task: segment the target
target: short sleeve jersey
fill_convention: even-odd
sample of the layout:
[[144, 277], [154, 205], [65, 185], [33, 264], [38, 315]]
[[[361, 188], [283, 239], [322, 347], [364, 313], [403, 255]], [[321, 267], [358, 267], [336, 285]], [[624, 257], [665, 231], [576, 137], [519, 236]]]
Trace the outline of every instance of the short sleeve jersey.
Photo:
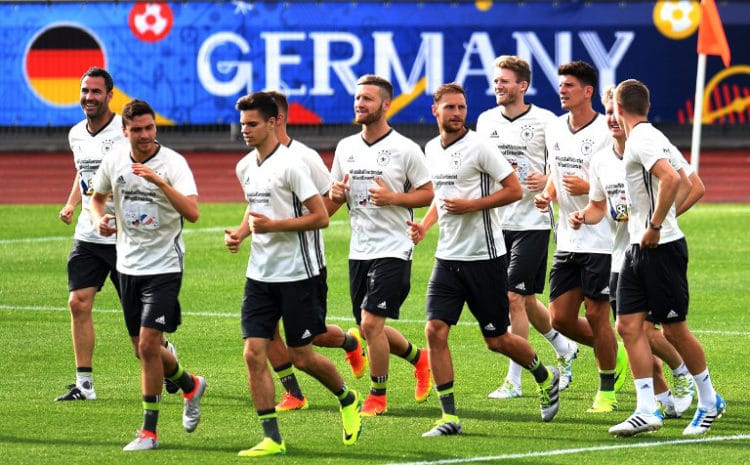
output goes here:
[[[70, 148], [73, 153], [75, 167], [79, 176], [79, 188], [81, 193], [82, 205], [81, 212], [77, 221], [74, 238], [80, 241], [103, 244], [115, 244], [115, 236], [105, 237], [100, 235], [93, 226], [89, 210], [91, 198], [94, 191], [92, 185], [93, 178], [101, 163], [103, 157], [112, 151], [118, 145], [126, 142], [122, 128], [122, 121], [120, 115], [114, 115], [107, 125], [96, 133], [90, 133], [87, 128], [87, 120], [83, 120], [70, 129], [68, 139]], [[111, 198], [106, 205], [107, 213], [113, 213], [114, 207]]]
[[[93, 189], [99, 193], [112, 192], [117, 225], [117, 270], [126, 275], [149, 275], [182, 272], [185, 247], [182, 237], [183, 217], [174, 207], [161, 189], [154, 184], [134, 174], [131, 167], [134, 161], [131, 157], [129, 144], [125, 144], [104, 158], [93, 182]], [[166, 147], [160, 146], [155, 154], [143, 162], [177, 191], [186, 196], [197, 196], [197, 187], [192, 173], [184, 156]]]
[[[625, 164], [626, 190], [630, 203], [629, 231], [631, 243], [639, 243], [645, 231], [648, 227], [658, 196], [660, 180], [649, 172], [660, 159], [669, 159], [674, 168], [675, 160], [683, 157], [679, 152], [660, 131], [647, 122], [643, 122], [635, 125], [631, 130], [626, 142], [623, 160]], [[675, 208], [672, 204], [661, 226], [660, 243], [667, 243], [680, 239], [684, 236], [677, 223]]]
[[[259, 164], [257, 150], [253, 150], [239, 161], [236, 166], [236, 174], [245, 194], [249, 211], [260, 213], [273, 219], [296, 218], [304, 215], [303, 202], [318, 194], [319, 190], [313, 183], [308, 166], [299, 162], [300, 156], [280, 143], [275, 150]], [[251, 253], [247, 268], [246, 276], [251, 279], [264, 282], [290, 282], [303, 280], [320, 274], [323, 265], [319, 259], [322, 255], [321, 242], [311, 241], [307, 231], [286, 231], [257, 234], [253, 234], [251, 241]]]
[[[327, 196], [331, 186], [330, 173], [323, 161], [318, 152], [303, 143], [293, 139], [288, 146], [291, 151], [302, 159], [309, 169], [313, 183], [321, 196]], [[325, 255], [323, 233], [321, 229], [307, 231], [308, 240], [317, 244], [315, 249], [317, 254], [316, 259], [320, 264], [321, 267], [325, 267]], [[303, 206], [303, 211], [307, 214], [307, 209]]]
[[447, 214], [442, 207], [441, 199], [453, 197], [476, 199], [491, 195], [499, 189], [501, 181], [507, 177], [513, 175], [513, 168], [500, 154], [498, 149], [483, 137], [470, 129], [464, 136], [444, 147], [439, 136], [428, 142], [425, 148], [426, 157], [435, 190], [435, 204], [438, 214], [439, 236], [435, 257], [448, 260], [473, 261], [492, 259], [502, 256], [506, 253], [499, 216], [488, 209], [459, 215]]
[[589, 169], [592, 157], [612, 145], [605, 117], [599, 113], [585, 126], [574, 132], [570, 129], [567, 113], [553, 121], [546, 129], [546, 141], [551, 171], [555, 186], [560, 218], [557, 228], [557, 250], [567, 252], [598, 253], [611, 253], [612, 244], [610, 227], [607, 223], [601, 222], [595, 225], [584, 225], [575, 231], [566, 220], [570, 213], [585, 208], [589, 200], [588, 194], [570, 195], [563, 187], [563, 175], [574, 175], [589, 181]]
[[537, 193], [528, 190], [525, 179], [531, 172], [546, 173], [547, 155], [545, 140], [545, 127], [557, 117], [552, 112], [530, 104], [527, 111], [512, 119], [504, 115], [500, 106], [488, 110], [479, 115], [477, 122], [477, 133], [489, 139], [489, 141], [497, 146], [502, 154], [515, 170], [523, 188], [523, 197], [518, 201], [503, 207], [502, 223], [504, 229], [517, 231], [530, 230], [547, 230], [551, 228], [550, 214], [541, 212], [535, 207], [534, 197]]
[[628, 203], [625, 188], [625, 170], [623, 160], [615, 153], [614, 148], [611, 146], [594, 156], [591, 163], [589, 180], [590, 184], [589, 198], [593, 201], [607, 201], [607, 213], [601, 222], [610, 224], [613, 245], [611, 270], [618, 273], [623, 263], [626, 249], [629, 244], [628, 223]]
[[373, 178], [378, 177], [391, 191], [408, 193], [412, 188], [418, 188], [430, 182], [430, 175], [421, 148], [415, 143], [392, 129], [386, 135], [371, 144], [367, 143], [360, 133], [343, 139], [337, 144], [331, 171], [332, 180], [339, 181], [348, 173], [350, 190], [346, 194], [351, 230], [350, 251], [349, 258], [356, 260], [367, 260], [390, 257], [411, 260], [413, 245], [406, 233], [407, 229], [406, 220], [413, 220], [413, 209], [396, 206], [377, 206], [371, 203], [369, 189], [377, 186]]

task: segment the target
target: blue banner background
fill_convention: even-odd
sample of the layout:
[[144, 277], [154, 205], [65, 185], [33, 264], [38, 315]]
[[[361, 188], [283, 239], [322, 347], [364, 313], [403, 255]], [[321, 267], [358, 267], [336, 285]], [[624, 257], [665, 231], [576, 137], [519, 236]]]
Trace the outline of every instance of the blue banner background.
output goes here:
[[[578, 58], [598, 65], [602, 85], [633, 77], [644, 81], [652, 90], [652, 121], [687, 123], [695, 90], [696, 33], [679, 40], [665, 35], [655, 25], [653, 3], [528, 3], [495, 3], [486, 11], [473, 3], [347, 3], [239, 2], [167, 2], [173, 18], [168, 34], [159, 40], [146, 42], [128, 22], [135, 3], [0, 4], [0, 53], [2, 57], [0, 126], [68, 126], [82, 119], [77, 99], [56, 105], [38, 96], [25, 70], [31, 43], [46, 29], [64, 23], [88, 31], [100, 43], [118, 90], [126, 97], [147, 99], [168, 124], [224, 124], [236, 121], [235, 100], [247, 92], [273, 87], [287, 91], [291, 101], [328, 124], [350, 123], [352, 119], [353, 82], [359, 75], [379, 71], [394, 83], [397, 95], [415, 93], [400, 97], [394, 123], [431, 123], [431, 87], [458, 79], [467, 89], [472, 123], [481, 111], [495, 104], [491, 91], [492, 59], [500, 54], [518, 54], [532, 61], [533, 89], [526, 100], [560, 113], [555, 71], [559, 63]], [[715, 107], [727, 106], [735, 95], [747, 97], [750, 78], [742, 63], [750, 63], [750, 43], [746, 39], [750, 16], [750, 4], [719, 4], [736, 71], [724, 81], [733, 94], [716, 101]], [[708, 57], [707, 81], [724, 68], [719, 57]], [[721, 121], [748, 124], [747, 103], [735, 117]], [[419, 78], [429, 75], [425, 88], [420, 88]], [[622, 56], [607, 56], [617, 50]]]

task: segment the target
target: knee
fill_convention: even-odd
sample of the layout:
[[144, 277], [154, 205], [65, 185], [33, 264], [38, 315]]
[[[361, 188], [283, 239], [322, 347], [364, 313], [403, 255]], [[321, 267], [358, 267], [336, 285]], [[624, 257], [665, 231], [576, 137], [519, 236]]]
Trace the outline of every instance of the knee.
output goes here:
[[73, 318], [77, 318], [86, 317], [91, 315], [92, 307], [92, 302], [88, 299], [76, 292], [71, 292], [69, 298], [68, 303], [71, 314]]
[[428, 347], [432, 349], [443, 348], [447, 346], [447, 338], [448, 332], [447, 327], [444, 323], [432, 320], [425, 325], [425, 335], [428, 343]]
[[623, 340], [629, 340], [634, 338], [641, 334], [643, 329], [641, 325], [632, 323], [629, 318], [619, 317], [616, 324], [617, 326], [617, 331]]
[[265, 359], [258, 350], [254, 347], [249, 345], [245, 345], [243, 353], [243, 357], [245, 361], [246, 366], [250, 369], [257, 368], [259, 365], [267, 363]]

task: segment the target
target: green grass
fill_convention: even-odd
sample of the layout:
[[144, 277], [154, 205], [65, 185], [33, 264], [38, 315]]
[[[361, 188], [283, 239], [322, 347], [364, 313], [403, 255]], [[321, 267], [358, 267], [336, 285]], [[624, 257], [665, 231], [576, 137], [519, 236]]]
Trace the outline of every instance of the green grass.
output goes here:
[[[120, 451], [141, 424], [139, 365], [132, 353], [113, 290], [109, 283], [97, 298], [95, 314], [97, 345], [94, 365], [98, 401], [53, 404], [52, 400], [73, 380], [74, 366], [70, 338], [65, 265], [73, 230], [57, 220], [58, 205], [0, 206], [0, 340], [3, 346], [0, 444], [3, 463], [66, 464], [78, 462], [132, 464], [242, 463], [236, 451], [254, 445], [262, 435], [248, 392], [242, 353], [239, 318], [248, 248], [236, 256], [224, 251], [222, 228], [235, 225], [244, 211], [241, 204], [204, 204], [199, 224], [186, 226], [186, 271], [182, 289], [183, 324], [173, 337], [182, 362], [208, 379], [201, 426], [192, 435], [182, 431], [180, 398], [165, 393], [159, 427], [162, 451], [129, 455]], [[728, 411], [706, 438], [718, 441], [678, 443], [688, 419], [668, 421], [660, 432], [627, 440], [612, 439], [606, 429], [625, 418], [634, 408], [635, 396], [631, 381], [618, 396], [621, 412], [601, 415], [585, 414], [597, 386], [592, 350], [583, 349], [574, 367], [575, 381], [561, 396], [561, 411], [552, 423], [541, 423], [532, 377], [524, 374], [524, 398], [511, 401], [489, 401], [485, 396], [502, 381], [508, 360], [487, 351], [468, 311], [450, 336], [456, 370], [456, 401], [466, 434], [461, 437], [424, 439], [420, 437], [441, 414], [435, 394], [424, 404], [414, 403], [411, 365], [392, 357], [387, 416], [365, 419], [363, 436], [357, 445], [345, 448], [342, 443], [336, 400], [310, 377], [298, 375], [311, 404], [310, 410], [280, 414], [280, 426], [287, 443], [288, 455], [271, 460], [286, 464], [357, 464], [449, 461], [453, 463], [477, 461], [520, 464], [595, 463], [750, 463], [747, 425], [750, 420], [745, 359], [750, 350], [750, 317], [745, 306], [750, 272], [750, 244], [745, 237], [750, 227], [750, 205], [698, 205], [681, 220], [690, 245], [691, 327], [705, 346], [714, 382], [728, 402]], [[329, 316], [331, 322], [350, 327], [347, 268], [348, 230], [345, 213], [338, 213], [326, 233], [329, 274]], [[423, 345], [424, 294], [431, 267], [436, 231], [432, 231], [429, 240], [419, 246], [414, 260], [411, 295], [402, 310], [402, 321], [393, 324], [419, 345]], [[350, 386], [366, 392], [369, 381], [352, 379], [340, 350], [322, 350], [336, 362]], [[530, 338], [544, 360], [551, 362], [554, 352], [535, 332]]]

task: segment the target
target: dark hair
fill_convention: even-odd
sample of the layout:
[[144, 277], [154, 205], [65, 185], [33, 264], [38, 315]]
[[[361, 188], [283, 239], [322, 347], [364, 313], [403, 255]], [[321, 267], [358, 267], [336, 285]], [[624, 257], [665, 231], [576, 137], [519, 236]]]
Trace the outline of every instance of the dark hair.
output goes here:
[[445, 95], [451, 93], [461, 94], [465, 97], [466, 96], [464, 88], [459, 84], [455, 82], [443, 84], [433, 93], [433, 100], [435, 104]]
[[615, 97], [618, 105], [629, 113], [641, 116], [647, 116], [650, 106], [650, 92], [646, 85], [635, 79], [629, 79], [620, 83], [615, 90]]
[[279, 107], [273, 96], [268, 92], [257, 92], [241, 97], [236, 103], [236, 110], [243, 111], [257, 110], [266, 121], [271, 118], [278, 118]]
[[155, 120], [155, 112], [149, 104], [143, 100], [133, 99], [124, 106], [121, 116], [122, 117], [123, 127], [126, 127], [127, 123], [132, 121], [135, 117], [143, 115], [150, 114]]
[[373, 85], [379, 87], [383, 96], [383, 100], [392, 100], [394, 91], [393, 86], [388, 80], [377, 75], [372, 74], [368, 74], [360, 77], [356, 83], [358, 85]]
[[275, 90], [269, 90], [265, 92], [273, 98], [277, 105], [279, 112], [283, 112], [287, 116], [289, 107], [288, 102], [286, 96], [282, 92]]
[[107, 93], [111, 92], [114, 88], [114, 84], [113, 79], [109, 72], [102, 68], [96, 67], [90, 67], [82, 76], [80, 81], [82, 82], [87, 76], [96, 77], [102, 77], [105, 82], [105, 86]]
[[560, 65], [558, 69], [558, 75], [562, 76], [567, 75], [574, 76], [584, 85], [593, 87], [595, 92], [598, 84], [598, 72], [593, 66], [586, 62], [582, 61], [573, 61], [571, 62]]

